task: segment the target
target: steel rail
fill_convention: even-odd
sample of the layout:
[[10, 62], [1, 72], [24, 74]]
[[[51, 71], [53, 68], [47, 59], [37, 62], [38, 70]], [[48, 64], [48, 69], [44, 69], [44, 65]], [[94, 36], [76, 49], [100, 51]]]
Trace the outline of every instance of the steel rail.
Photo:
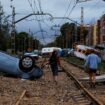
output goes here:
[[62, 69], [67, 75], [68, 76], [73, 78], [81, 89], [88, 95], [88, 97], [92, 99], [95, 103], [95, 104], [100, 105], [104, 105], [100, 100], [87, 90], [81, 83], [82, 82], [79, 82], [77, 78], [69, 71], [69, 73], [63, 66]]

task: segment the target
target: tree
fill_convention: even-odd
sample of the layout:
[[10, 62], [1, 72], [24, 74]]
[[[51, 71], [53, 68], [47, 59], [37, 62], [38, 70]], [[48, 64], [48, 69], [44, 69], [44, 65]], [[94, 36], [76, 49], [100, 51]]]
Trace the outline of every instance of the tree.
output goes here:
[[57, 37], [56, 38], [55, 40], [56, 46], [63, 48], [63, 40], [61, 39], [63, 39], [62, 35], [60, 35]]
[[7, 39], [10, 39], [10, 33], [9, 35], [10, 30], [10, 26], [7, 19], [4, 14], [2, 6], [1, 5], [0, 12], [0, 50], [2, 50], [6, 51], [9, 46], [9, 40]]
[[16, 35], [16, 40], [15, 38], [16, 42], [15, 45], [16, 43], [15, 49], [16, 47], [16, 52], [19, 51], [21, 51], [22, 52], [27, 50], [28, 48], [28, 42], [29, 36], [28, 38], [29, 34], [25, 32], [21, 32]]
[[75, 24], [73, 23], [66, 23], [62, 25], [60, 30], [64, 40], [63, 41], [64, 47], [69, 48], [67, 47], [71, 47], [73, 42], [74, 42], [74, 37], [75, 39], [74, 35], [75, 37]]
[[24, 53], [25, 52], [30, 52], [35, 49], [38, 49], [40, 45], [41, 46], [44, 46], [42, 45], [41, 44], [39, 40], [38, 40], [28, 33], [24, 32], [21, 32], [17, 34], [16, 37], [16, 51], [19, 51]]

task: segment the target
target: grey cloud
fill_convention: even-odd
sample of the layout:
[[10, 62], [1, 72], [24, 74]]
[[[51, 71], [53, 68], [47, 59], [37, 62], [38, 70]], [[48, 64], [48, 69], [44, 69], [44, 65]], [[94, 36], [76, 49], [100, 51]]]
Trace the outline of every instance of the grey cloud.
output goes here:
[[[96, 20], [100, 18], [100, 17], [103, 13], [105, 10], [105, 2], [104, 2], [101, 0], [90, 0], [92, 1], [82, 3], [78, 3], [69, 16], [69, 18], [71, 18], [79, 22], [80, 22], [81, 12], [81, 8], [83, 5], [84, 9], [84, 20], [86, 24], [94, 18], [96, 19]], [[65, 14], [70, 2], [71, 1], [72, 3], [69, 9], [68, 13], [69, 13], [73, 5], [75, 0], [45, 0], [41, 0], [41, 7], [43, 12], [45, 13], [49, 13], [53, 15], [55, 17], [63, 17]], [[14, 5], [16, 9], [16, 13], [20, 13], [23, 15], [16, 15], [16, 20], [18, 20], [18, 19], [23, 17], [24, 16], [30, 14], [28, 13], [32, 13], [32, 10], [28, 2], [28, 0], [13, 0], [13, 5]], [[18, 31], [28, 31], [29, 29], [29, 28], [34, 32], [39, 30], [38, 22], [36, 21], [28, 21], [24, 20], [17, 24], [16, 25]], [[49, 19], [48, 19], [44, 21], [46, 23], [41, 22], [42, 28], [47, 31], [49, 36], [53, 34], [55, 34], [53, 33], [55, 32], [50, 30], [51, 26], [55, 25], [53, 24], [58, 24], [62, 25], [63, 23], [63, 21], [54, 20], [53, 22], [49, 21]], [[3, 6], [6, 14], [12, 14], [12, 9], [10, 8], [11, 2], [10, 4], [10, 0], [1, 0], [1, 3]], [[35, 16], [28, 18], [29, 20], [34, 18], [35, 20]], [[39, 6], [37, 0], [35, 0], [37, 3], [38, 10], [39, 10]], [[49, 16], [42, 16], [45, 18], [49, 18]], [[33, 3], [34, 0], [29, 0]], [[35, 13], [37, 11], [36, 7], [35, 9]], [[31, 5], [34, 6], [34, 4]], [[68, 16], [68, 14], [65, 15]], [[38, 35], [40, 36], [39, 33]], [[67, 19], [66, 21], [68, 21]], [[39, 20], [39, 17], [38, 18]], [[49, 25], [46, 25], [47, 24]]]

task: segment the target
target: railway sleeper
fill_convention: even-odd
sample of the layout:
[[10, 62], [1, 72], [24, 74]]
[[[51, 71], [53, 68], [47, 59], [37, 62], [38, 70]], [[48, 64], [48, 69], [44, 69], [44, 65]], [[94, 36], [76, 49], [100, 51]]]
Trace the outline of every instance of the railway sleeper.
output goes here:
[[83, 98], [82, 96], [82, 99], [78, 99], [77, 97], [73, 96], [72, 99], [74, 100], [76, 104], [81, 105], [90, 105], [91, 101], [87, 99], [85, 98], [87, 97]]

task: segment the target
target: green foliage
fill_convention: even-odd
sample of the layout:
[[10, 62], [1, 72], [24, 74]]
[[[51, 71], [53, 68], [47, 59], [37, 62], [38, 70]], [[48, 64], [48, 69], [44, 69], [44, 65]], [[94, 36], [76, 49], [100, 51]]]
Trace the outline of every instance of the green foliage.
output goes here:
[[21, 39], [28, 38], [29, 34], [25, 32], [21, 32], [19, 33], [18, 33], [16, 37]]
[[5, 16], [3, 11], [2, 10], [4, 9], [2, 8], [1, 7], [0, 12], [3, 12], [0, 14], [0, 20], [1, 18], [0, 23], [0, 50], [2, 50], [6, 51], [6, 50], [8, 47], [9, 46], [8, 39], [10, 35], [9, 33], [10, 27], [10, 26], [6, 17]]
[[74, 27], [76, 27], [75, 23], [66, 23], [62, 25], [60, 29], [62, 36], [63, 42], [63, 46], [64, 44], [63, 48], [68, 48], [72, 47], [72, 45], [75, 41], [76, 28]]
[[[82, 59], [78, 58], [74, 56], [68, 56], [70, 57], [66, 58], [67, 61], [71, 63], [73, 63], [82, 67], [83, 67], [83, 66], [85, 63], [86, 62]], [[105, 61], [102, 61], [99, 65], [99, 66], [98, 70], [102, 73], [105, 73]], [[88, 69], [88, 66], [87, 67]], [[88, 73], [88, 70], [87, 71]]]
[[39, 41], [40, 40], [35, 39], [32, 35], [28, 35], [30, 34], [25, 32], [21, 32], [17, 34], [16, 37], [16, 44], [15, 42], [16, 46], [16, 53], [18, 51], [23, 52], [27, 52], [30, 47], [32, 50], [35, 49], [39, 49], [37, 48], [41, 45]]

